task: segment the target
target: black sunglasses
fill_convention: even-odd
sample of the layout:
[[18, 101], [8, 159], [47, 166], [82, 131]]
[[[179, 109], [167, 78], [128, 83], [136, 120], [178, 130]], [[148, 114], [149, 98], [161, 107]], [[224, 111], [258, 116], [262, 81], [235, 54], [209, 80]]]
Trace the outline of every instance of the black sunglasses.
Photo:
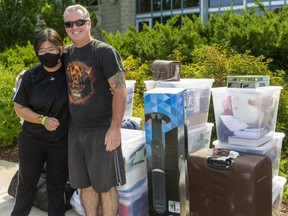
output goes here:
[[74, 25], [74, 23], [77, 27], [82, 26], [89, 20], [81, 19], [79, 19], [75, 21], [70, 21], [64, 22], [65, 29], [66, 28], [72, 28]]

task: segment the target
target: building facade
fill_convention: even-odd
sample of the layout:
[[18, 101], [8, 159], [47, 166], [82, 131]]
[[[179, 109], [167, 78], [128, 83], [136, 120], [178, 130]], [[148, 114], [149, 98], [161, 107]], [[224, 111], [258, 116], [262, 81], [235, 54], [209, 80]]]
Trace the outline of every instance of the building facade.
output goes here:
[[[156, 22], [164, 23], [175, 15], [192, 17], [193, 14], [201, 17], [202, 22], [207, 22], [211, 14], [216, 13], [220, 15], [226, 11], [231, 9], [236, 12], [240, 13], [242, 9], [248, 10], [250, 7], [256, 7], [255, 0], [98, 0], [96, 6], [94, 6], [96, 11], [98, 21], [97, 25], [102, 27], [106, 31], [110, 33], [114, 33], [117, 31], [124, 32], [128, 29], [130, 25], [135, 26], [138, 31], [141, 31], [144, 24], [145, 24], [152, 28]], [[287, 5], [288, 0], [260, 0], [268, 10], [273, 10], [280, 9], [282, 6]]]

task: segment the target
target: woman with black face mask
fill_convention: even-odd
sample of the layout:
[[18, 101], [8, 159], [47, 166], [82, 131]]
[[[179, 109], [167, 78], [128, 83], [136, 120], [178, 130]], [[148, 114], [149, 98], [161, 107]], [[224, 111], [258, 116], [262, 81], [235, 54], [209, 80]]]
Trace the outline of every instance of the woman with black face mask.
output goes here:
[[46, 162], [46, 177], [48, 201], [48, 216], [65, 216], [64, 197], [64, 189], [68, 178], [67, 157], [67, 141], [69, 114], [68, 107], [67, 85], [64, 68], [61, 57], [63, 53], [63, 44], [62, 39], [58, 33], [52, 29], [46, 29], [37, 34], [34, 44], [34, 49], [40, 63], [27, 70], [18, 82], [16, 92], [13, 97], [15, 113], [24, 120], [22, 130], [19, 135], [18, 139], [19, 147], [19, 173], [18, 182], [15, 199], [15, 205], [11, 215], [14, 216], [24, 216], [29, 215], [34, 200], [35, 190], [44, 165]]

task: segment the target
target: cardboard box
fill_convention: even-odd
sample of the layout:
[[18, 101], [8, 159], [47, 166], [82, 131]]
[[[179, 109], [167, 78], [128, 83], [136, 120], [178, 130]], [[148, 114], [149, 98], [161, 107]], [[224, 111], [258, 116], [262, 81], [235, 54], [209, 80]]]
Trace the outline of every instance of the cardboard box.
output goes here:
[[185, 129], [184, 125], [185, 121], [185, 96], [186, 90], [183, 88], [155, 88], [144, 93], [145, 126], [146, 134], [146, 149], [148, 185], [149, 215], [186, 215], [186, 203], [187, 199], [186, 186], [185, 137]]

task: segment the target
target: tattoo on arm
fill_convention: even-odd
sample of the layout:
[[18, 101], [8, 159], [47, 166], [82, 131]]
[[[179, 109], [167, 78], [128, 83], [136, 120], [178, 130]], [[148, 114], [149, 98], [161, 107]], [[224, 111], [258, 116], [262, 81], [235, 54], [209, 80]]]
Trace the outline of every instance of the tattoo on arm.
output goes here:
[[121, 71], [118, 72], [112, 77], [115, 84], [115, 88], [125, 88], [126, 86], [125, 82], [124, 73]]

